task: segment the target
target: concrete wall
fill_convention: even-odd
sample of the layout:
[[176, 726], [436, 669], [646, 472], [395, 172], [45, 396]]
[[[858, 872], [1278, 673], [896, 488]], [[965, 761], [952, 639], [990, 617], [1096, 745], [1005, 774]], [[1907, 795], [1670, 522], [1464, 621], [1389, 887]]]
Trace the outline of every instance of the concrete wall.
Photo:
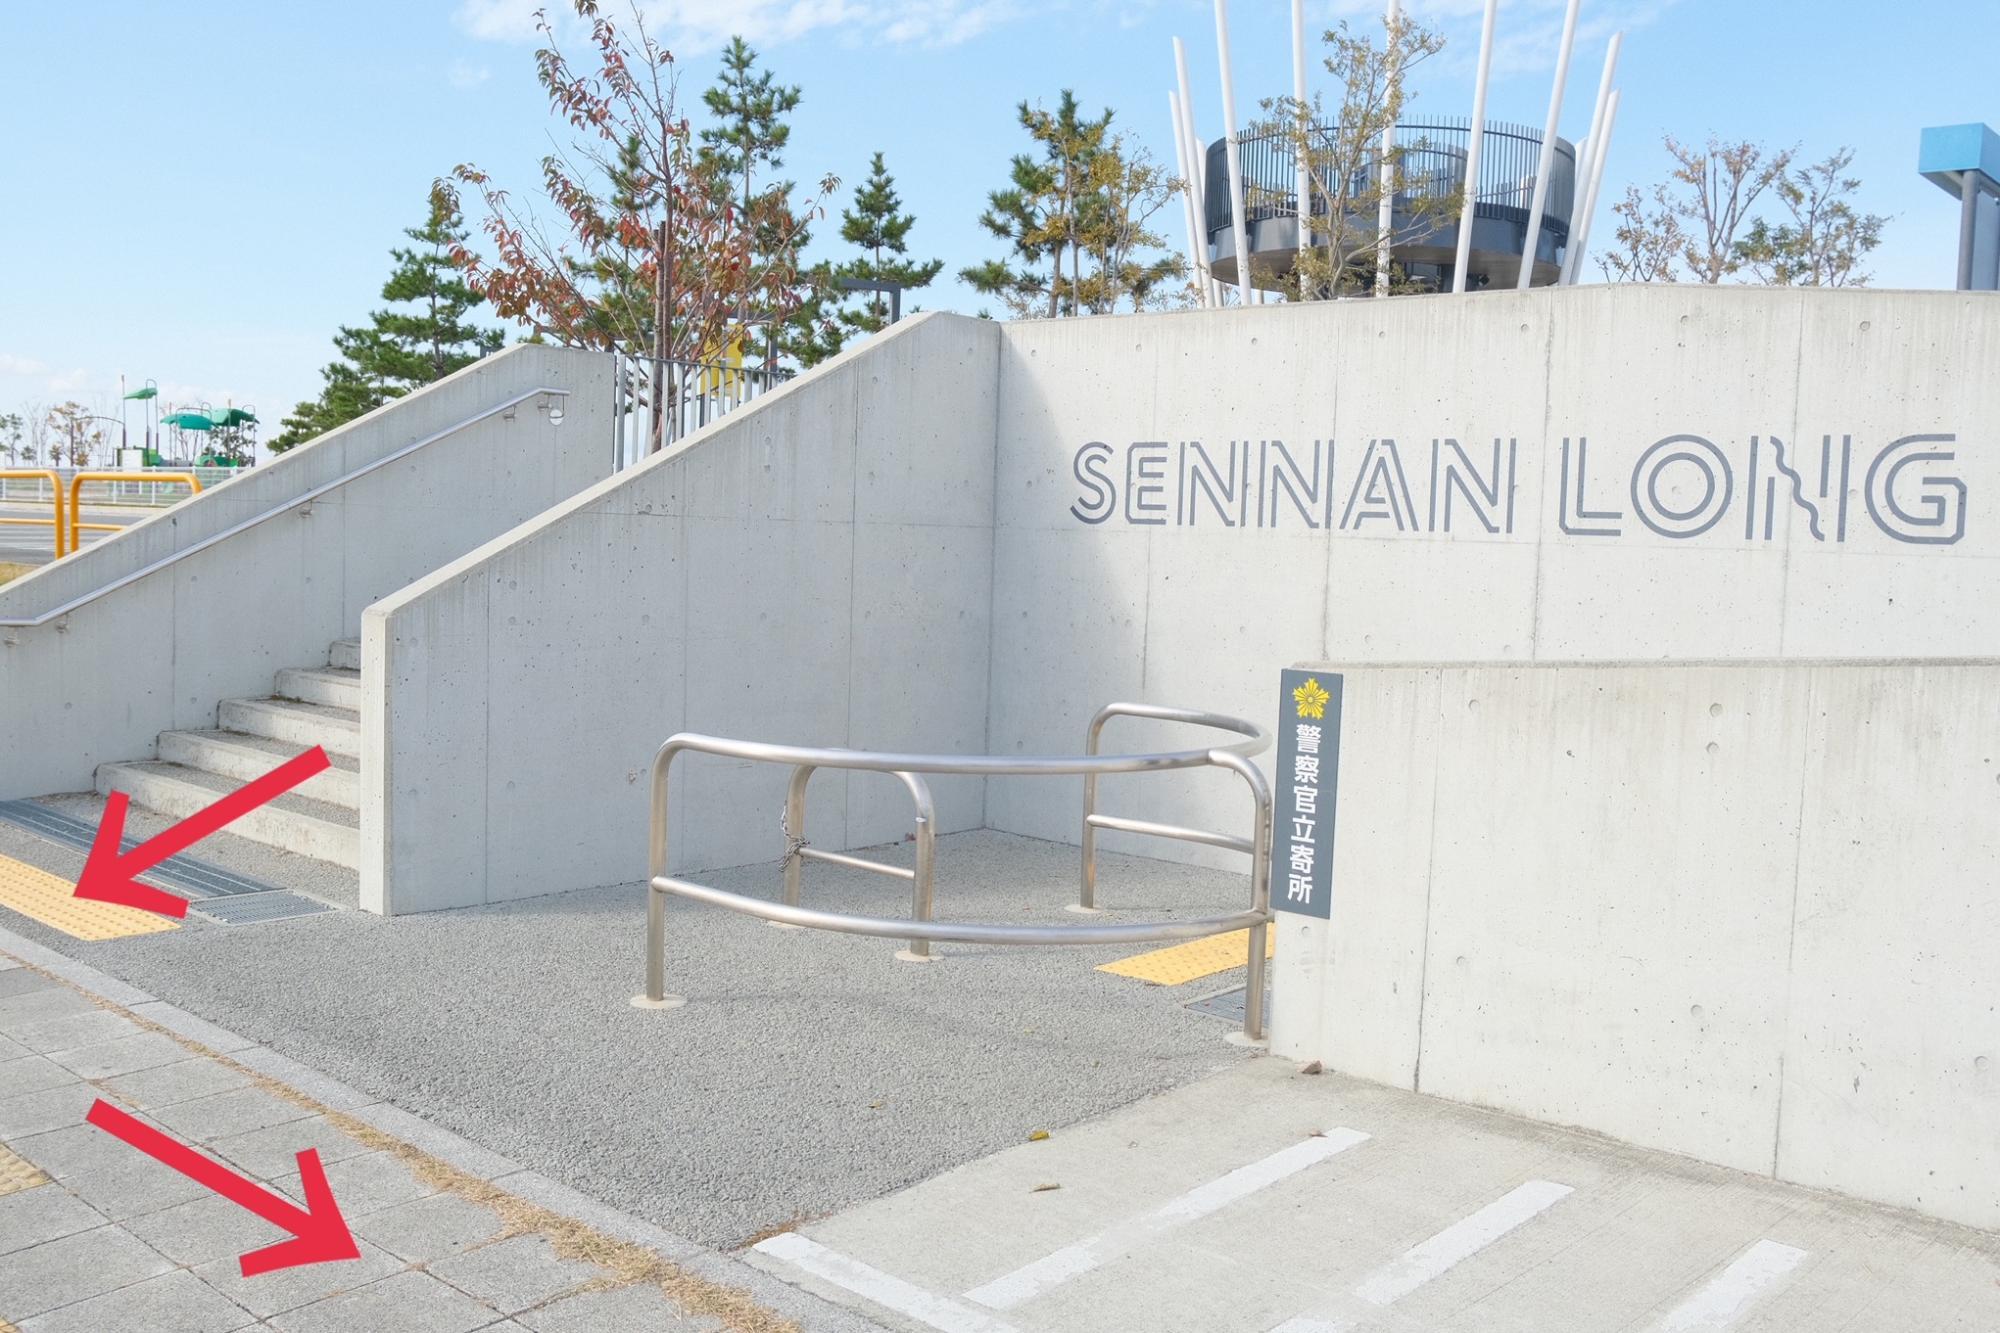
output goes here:
[[1280, 915], [1273, 1020], [1273, 1051], [1406, 1088], [1486, 1105], [1984, 1227], [2000, 1226], [2000, 895], [2000, 663], [1886, 663], [1342, 667], [1346, 680], [1331, 921]]
[[[2000, 525], [1988, 517], [2000, 476], [2000, 300], [1985, 294], [1598, 286], [1438, 300], [1361, 301], [1005, 326], [1000, 369], [991, 744], [999, 752], [1073, 751], [1095, 707], [1116, 696], [1270, 717], [1278, 667], [1290, 661], [1409, 662], [1957, 657], [2000, 653]], [[1109, 779], [1103, 809], [1231, 829], [1243, 823], [1236, 791], [1214, 774]], [[994, 781], [988, 815], [994, 827], [1074, 841], [1075, 784]], [[1111, 835], [1106, 846], [1233, 865], [1226, 853]], [[1117, 744], [1171, 743], [1168, 729], [1115, 723]], [[1278, 483], [1281, 443], [1299, 467]]]
[[[644, 878], [648, 767], [659, 744], [681, 729], [802, 744], [977, 753], [986, 739], [994, 399], [1000, 328], [989, 322], [929, 315], [913, 319], [369, 608], [363, 622], [363, 905], [384, 913], [429, 910]], [[778, 857], [784, 770], [697, 757], [680, 765], [670, 849], [676, 867], [710, 867]], [[812, 782], [807, 835], [824, 847], [899, 839], [911, 827], [909, 797], [892, 777], [821, 772]], [[941, 830], [971, 829], [983, 823], [983, 785], [976, 779], [933, 779]]]
[[571, 390], [563, 423], [555, 427], [529, 402], [512, 421], [492, 418], [41, 626], [0, 629], [0, 799], [90, 788], [96, 764], [150, 755], [161, 730], [213, 726], [221, 698], [268, 695], [276, 669], [325, 662], [328, 642], [356, 633], [364, 606], [604, 475], [611, 465], [610, 372], [607, 358], [545, 347], [518, 347], [485, 360], [0, 590], [0, 619], [34, 617], [527, 390], [544, 386]]

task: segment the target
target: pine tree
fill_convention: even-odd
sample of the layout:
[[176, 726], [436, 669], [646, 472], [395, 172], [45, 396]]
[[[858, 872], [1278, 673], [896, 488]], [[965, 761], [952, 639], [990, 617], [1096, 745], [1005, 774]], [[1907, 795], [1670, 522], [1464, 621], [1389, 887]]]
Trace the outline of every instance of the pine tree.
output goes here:
[[[704, 103], [718, 123], [700, 130], [701, 158], [720, 178], [740, 180], [740, 193], [733, 199], [751, 233], [754, 261], [763, 266], [800, 254], [810, 238], [805, 219], [795, 214], [791, 205], [792, 181], [773, 182], [758, 189], [762, 171], [781, 167], [791, 128], [784, 117], [800, 105], [800, 88], [776, 84], [772, 71], [756, 69], [758, 53], [737, 35], [722, 54], [722, 68], [715, 85], [703, 92]], [[807, 274], [800, 274], [796, 307], [783, 317], [752, 311], [752, 323], [764, 326], [765, 362], [774, 365], [781, 353], [789, 352], [810, 363], [807, 353], [813, 347], [816, 326], [825, 323], [824, 296]]]
[[[994, 260], [962, 270], [960, 276], [981, 292], [999, 297], [1018, 314], [1030, 314], [1045, 301], [1047, 317], [1077, 313], [1085, 301], [1081, 269], [1084, 247], [1084, 214], [1092, 187], [1093, 160], [1102, 152], [1113, 114], [1108, 108], [1096, 118], [1084, 118], [1073, 92], [1065, 88], [1053, 113], [1023, 101], [1016, 109], [1020, 125], [1043, 150], [1042, 156], [1016, 155], [1011, 162], [1008, 188], [992, 192], [979, 222], [997, 238], [1010, 242], [1014, 252], [1009, 259]], [[1036, 272], [1039, 264], [1052, 265], [1047, 279]], [[1070, 273], [1064, 274], [1064, 258], [1070, 260]]]
[[434, 198], [425, 226], [404, 231], [416, 245], [391, 249], [396, 266], [381, 290], [382, 299], [399, 304], [373, 312], [366, 327], [342, 327], [333, 340], [341, 358], [322, 369], [324, 385], [320, 397], [298, 404], [268, 445], [273, 453], [283, 452], [427, 383], [440, 379], [502, 346], [504, 333], [468, 322], [467, 315], [484, 300], [469, 287], [452, 260], [452, 248], [468, 239], [456, 213], [442, 198]]
[[[901, 203], [880, 151], [875, 152], [867, 180], [856, 186], [853, 209], [842, 211], [841, 238], [868, 253], [841, 267], [837, 274], [842, 277], [900, 284], [905, 290], [927, 287], [943, 267], [943, 260], [913, 261], [903, 258], [907, 253], [907, 236], [915, 221], [914, 215], [899, 212]], [[839, 317], [843, 326], [865, 333], [875, 333], [887, 324], [891, 306], [885, 294], [868, 294], [860, 310], [842, 310]]]

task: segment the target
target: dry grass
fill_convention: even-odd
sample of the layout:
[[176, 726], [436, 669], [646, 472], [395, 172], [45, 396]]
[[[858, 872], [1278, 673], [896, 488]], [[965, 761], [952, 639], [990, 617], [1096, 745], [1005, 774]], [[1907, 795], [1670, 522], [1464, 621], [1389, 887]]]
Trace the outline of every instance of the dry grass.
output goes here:
[[[713, 1316], [730, 1333], [804, 1333], [796, 1323], [758, 1305], [749, 1294], [689, 1273], [645, 1246], [609, 1236], [575, 1220], [521, 1198], [438, 1159], [346, 1113], [335, 1111], [300, 1091], [100, 997], [71, 986], [100, 1007], [120, 1014], [143, 1028], [168, 1037], [192, 1053], [238, 1071], [263, 1090], [321, 1116], [359, 1143], [394, 1156], [430, 1187], [495, 1211], [504, 1228], [493, 1240], [526, 1234], [541, 1235], [560, 1258], [587, 1262], [606, 1270], [604, 1276], [585, 1285], [587, 1290], [605, 1290], [643, 1283], [656, 1285], [687, 1314]], [[64, 980], [31, 964], [23, 965], [58, 982]], [[0, 1333], [15, 1332], [0, 1320]]]
[[10, 562], [0, 561], [0, 584], [5, 584], [13, 579], [31, 572], [37, 566]]

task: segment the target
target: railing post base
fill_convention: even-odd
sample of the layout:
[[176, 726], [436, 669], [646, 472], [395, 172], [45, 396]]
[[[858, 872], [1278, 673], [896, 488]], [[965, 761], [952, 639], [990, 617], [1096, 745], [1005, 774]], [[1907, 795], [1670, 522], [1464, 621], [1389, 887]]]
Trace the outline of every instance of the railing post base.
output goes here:
[[1233, 1030], [1225, 1034], [1224, 1040], [1235, 1046], [1256, 1050], [1267, 1050], [1269, 1045], [1268, 1037], [1252, 1038], [1240, 1030]]
[[1098, 908], [1080, 903], [1066, 905], [1064, 910], [1073, 914], [1086, 915], [1097, 915], [1102, 914], [1103, 910]]
[[667, 993], [657, 1000], [642, 994], [631, 997], [630, 1003], [632, 1007], [644, 1009], [670, 1009], [680, 1007], [686, 1004], [686, 997]]
[[918, 953], [908, 948], [897, 950], [894, 957], [900, 961], [915, 963], [933, 963], [941, 960], [936, 956], [928, 953]]

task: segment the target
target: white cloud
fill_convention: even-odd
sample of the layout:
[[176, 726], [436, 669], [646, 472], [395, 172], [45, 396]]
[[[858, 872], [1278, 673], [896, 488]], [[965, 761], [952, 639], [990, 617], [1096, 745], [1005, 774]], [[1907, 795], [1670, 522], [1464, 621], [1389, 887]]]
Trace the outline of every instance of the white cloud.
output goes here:
[[34, 358], [20, 357], [5, 353], [0, 353], [0, 374], [39, 375], [47, 369], [45, 363]]
[[[1027, 0], [672, 0], [664, 4], [656, 2], [639, 7], [653, 37], [678, 56], [706, 54], [722, 47], [733, 34], [753, 43], [782, 43], [825, 30], [902, 45], [945, 46], [960, 44], [1022, 13]], [[538, 40], [534, 11], [546, 7], [560, 39], [567, 41], [574, 26], [560, 0], [461, 0], [454, 19], [461, 30], [480, 40], [523, 42]], [[629, 24], [630, 14], [607, 5], [608, 17]]]
[[80, 367], [50, 378], [47, 383], [49, 391], [53, 393], [71, 393], [83, 389], [88, 383], [91, 377], [86, 369]]
[[465, 60], [459, 59], [453, 61], [448, 70], [447, 77], [451, 86], [461, 91], [470, 90], [479, 86], [490, 78], [491, 70], [484, 66], [476, 66]]

